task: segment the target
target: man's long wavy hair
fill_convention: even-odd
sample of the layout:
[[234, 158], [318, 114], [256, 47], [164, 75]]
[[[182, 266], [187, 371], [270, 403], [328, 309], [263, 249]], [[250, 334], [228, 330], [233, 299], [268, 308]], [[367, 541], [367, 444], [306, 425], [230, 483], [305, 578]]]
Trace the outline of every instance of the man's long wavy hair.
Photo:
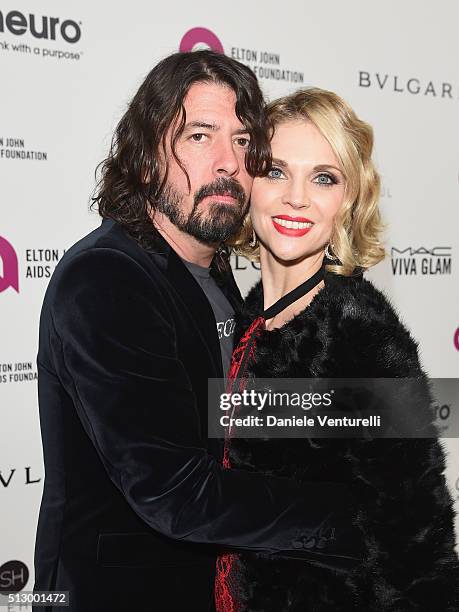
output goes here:
[[101, 174], [92, 203], [103, 218], [111, 218], [123, 225], [133, 236], [139, 239], [154, 231], [151, 219], [158, 197], [163, 193], [168, 177], [168, 168], [160, 167], [159, 159], [166, 159], [166, 135], [170, 126], [176, 124], [171, 139], [172, 153], [186, 174], [189, 188], [190, 184], [186, 171], [175, 153], [175, 146], [182, 133], [186, 123], [184, 100], [191, 86], [198, 82], [208, 82], [230, 87], [236, 94], [235, 113], [250, 135], [250, 143], [246, 157], [246, 168], [253, 177], [264, 173], [270, 162], [270, 148], [266, 123], [263, 97], [254, 73], [246, 66], [222, 54], [207, 49], [193, 52], [175, 53], [165, 58], [154, 67], [142, 83], [116, 128], [108, 156], [98, 167]]
[[[267, 107], [267, 113], [271, 137], [279, 125], [291, 121], [311, 121], [327, 140], [335, 153], [345, 178], [346, 185], [344, 201], [335, 218], [330, 243], [334, 245], [332, 250], [339, 263], [335, 265], [327, 265], [327, 271], [350, 276], [359, 268], [365, 270], [384, 259], [385, 251], [380, 235], [384, 228], [379, 209], [380, 178], [372, 160], [373, 142], [373, 131], [370, 125], [360, 119], [346, 102], [333, 92], [317, 88], [311, 87], [271, 102]], [[252, 246], [253, 229], [249, 213], [245, 219], [240, 234], [233, 239], [231, 245], [236, 252], [256, 261], [260, 258], [258, 241]]]

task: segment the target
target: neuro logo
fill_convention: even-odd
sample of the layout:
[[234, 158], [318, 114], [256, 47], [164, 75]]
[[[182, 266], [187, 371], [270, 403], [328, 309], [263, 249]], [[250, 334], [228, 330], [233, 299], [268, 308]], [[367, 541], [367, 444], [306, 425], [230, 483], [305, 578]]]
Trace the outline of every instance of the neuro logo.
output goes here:
[[41, 21], [33, 14], [26, 15], [18, 11], [14, 10], [4, 15], [0, 10], [0, 32], [5, 32], [5, 29], [13, 35], [20, 36], [29, 32], [34, 37], [40, 39], [57, 40], [59, 35], [68, 43], [75, 43], [79, 41], [81, 37], [81, 29], [79, 24], [73, 20], [67, 19], [61, 22], [59, 18], [44, 16], [41, 17]]
[[0, 259], [3, 264], [3, 277], [0, 273], [0, 293], [11, 287], [17, 292], [19, 293], [19, 280], [18, 261], [16, 253], [12, 245], [4, 238], [0, 236]]
[[459, 327], [458, 327], [455, 332], [454, 337], [454, 345], [457, 351], [458, 350], [459, 352]]
[[22, 590], [28, 582], [29, 576], [29, 571], [27, 567], [23, 562], [16, 560], [11, 560], [0, 566], [0, 592], [18, 592]]
[[206, 28], [201, 27], [197, 27], [191, 29], [185, 33], [180, 43], [179, 50], [182, 52], [188, 52], [203, 48], [207, 48], [220, 53], [224, 53], [224, 49], [222, 44], [217, 36], [213, 32]]

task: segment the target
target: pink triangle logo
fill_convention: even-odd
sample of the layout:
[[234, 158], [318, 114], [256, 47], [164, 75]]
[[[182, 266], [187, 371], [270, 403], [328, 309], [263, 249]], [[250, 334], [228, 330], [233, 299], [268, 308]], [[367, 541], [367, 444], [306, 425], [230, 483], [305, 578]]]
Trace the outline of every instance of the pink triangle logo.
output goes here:
[[0, 258], [3, 263], [3, 276], [0, 276], [0, 293], [11, 287], [17, 292], [19, 293], [19, 278], [18, 259], [15, 251], [12, 245], [4, 238], [0, 235]]

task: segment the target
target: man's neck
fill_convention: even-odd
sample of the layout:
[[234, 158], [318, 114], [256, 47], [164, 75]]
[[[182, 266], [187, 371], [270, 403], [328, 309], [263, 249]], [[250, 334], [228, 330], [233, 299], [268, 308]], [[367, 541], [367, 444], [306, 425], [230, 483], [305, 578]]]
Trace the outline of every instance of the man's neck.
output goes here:
[[167, 216], [160, 212], [156, 212], [154, 217], [153, 222], [157, 230], [180, 257], [185, 260], [203, 267], [209, 267], [215, 254], [218, 244], [208, 245], [202, 243], [190, 235], [176, 227]]

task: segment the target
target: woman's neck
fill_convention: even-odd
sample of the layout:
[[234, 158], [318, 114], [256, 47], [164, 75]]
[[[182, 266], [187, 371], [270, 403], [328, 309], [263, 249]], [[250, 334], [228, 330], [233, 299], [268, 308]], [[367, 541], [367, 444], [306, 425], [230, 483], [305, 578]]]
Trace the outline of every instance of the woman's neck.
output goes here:
[[[323, 260], [323, 251], [319, 252], [300, 260], [286, 264], [278, 260], [260, 244], [260, 260], [262, 276], [264, 305], [264, 309], [268, 308], [285, 295], [297, 287], [313, 275], [321, 268]], [[311, 301], [315, 295], [323, 286], [323, 280], [308, 293], [293, 303], [276, 317], [266, 322], [267, 329], [279, 327], [303, 310]]]

